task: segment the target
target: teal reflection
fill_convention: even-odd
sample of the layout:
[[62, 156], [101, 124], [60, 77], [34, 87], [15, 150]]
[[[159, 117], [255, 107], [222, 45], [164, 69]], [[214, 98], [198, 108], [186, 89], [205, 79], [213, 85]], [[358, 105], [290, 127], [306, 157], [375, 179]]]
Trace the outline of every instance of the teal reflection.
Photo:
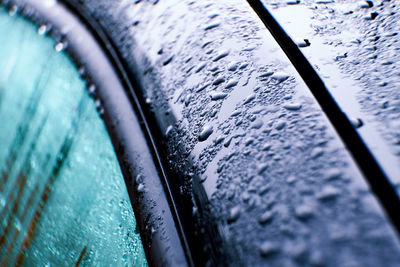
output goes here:
[[38, 34], [37, 27], [28, 21], [16, 15], [12, 16], [4, 9], [0, 7], [0, 223], [0, 265], [47, 266], [147, 266], [140, 237], [136, 230], [136, 222], [117, 159], [103, 122], [97, 113], [94, 101], [89, 97], [85, 83], [80, 77], [77, 69], [65, 53], [56, 51], [61, 50], [50, 37]]

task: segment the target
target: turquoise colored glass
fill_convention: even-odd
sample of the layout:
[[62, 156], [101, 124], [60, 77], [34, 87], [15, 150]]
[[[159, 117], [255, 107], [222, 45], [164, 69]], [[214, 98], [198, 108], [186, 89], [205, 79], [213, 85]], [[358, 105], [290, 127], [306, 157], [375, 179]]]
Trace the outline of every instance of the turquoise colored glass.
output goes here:
[[38, 33], [38, 27], [29, 21], [18, 15], [11, 16], [5, 8], [0, 9], [0, 265], [11, 266], [17, 265], [28, 266], [147, 266], [147, 263], [134, 215], [118, 162], [105, 126], [96, 109], [95, 101], [89, 97], [86, 83], [80, 78], [78, 70], [66, 53], [55, 51], [56, 44], [52, 38]]

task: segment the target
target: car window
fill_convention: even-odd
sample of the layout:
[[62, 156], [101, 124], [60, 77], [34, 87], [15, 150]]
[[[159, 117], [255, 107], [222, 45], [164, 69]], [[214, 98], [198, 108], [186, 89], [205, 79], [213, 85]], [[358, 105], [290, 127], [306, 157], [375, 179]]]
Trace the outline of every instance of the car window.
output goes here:
[[100, 116], [102, 112], [98, 102], [91, 98], [87, 83], [80, 76], [79, 71], [63, 49], [68, 44], [55, 42], [52, 37], [46, 36], [46, 29], [35, 25], [15, 13], [12, 8], [8, 10], [0, 8], [0, 120], [1, 124], [0, 137], [0, 256], [3, 265], [51, 266], [147, 266], [143, 248], [133, 212], [121, 171], [112, 145], [104, 124]]

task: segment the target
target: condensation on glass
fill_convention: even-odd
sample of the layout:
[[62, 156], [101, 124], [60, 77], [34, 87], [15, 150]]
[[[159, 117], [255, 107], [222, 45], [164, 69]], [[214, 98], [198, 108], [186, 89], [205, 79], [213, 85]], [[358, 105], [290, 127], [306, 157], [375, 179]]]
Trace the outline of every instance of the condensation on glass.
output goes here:
[[45, 266], [147, 266], [143, 248], [136, 226], [136, 222], [117, 159], [103, 122], [97, 113], [95, 101], [88, 94], [85, 82], [80, 77], [78, 71], [67, 55], [59, 50], [53, 39], [44, 35], [34, 24], [0, 7], [0, 265]]

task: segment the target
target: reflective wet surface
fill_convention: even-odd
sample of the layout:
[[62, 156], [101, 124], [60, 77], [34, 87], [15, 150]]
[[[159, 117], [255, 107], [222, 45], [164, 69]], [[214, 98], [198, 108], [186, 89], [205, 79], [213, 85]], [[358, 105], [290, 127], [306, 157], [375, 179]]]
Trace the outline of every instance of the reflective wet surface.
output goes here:
[[[397, 266], [400, 259], [398, 237], [353, 160], [307, 87], [273, 38], [245, 1], [97, 1], [85, 0], [80, 2], [99, 22], [113, 40], [137, 85], [136, 92], [143, 106], [165, 165], [173, 196], [195, 261], [200, 265], [222, 264], [260, 266], [269, 264], [283, 266]], [[278, 20], [297, 41], [299, 46], [319, 72], [344, 111], [353, 119], [354, 125], [365, 139], [393, 180], [397, 177], [396, 126], [397, 116], [396, 75], [396, 4], [392, 1], [374, 2], [371, 8], [369, 2], [335, 1], [265, 1]], [[138, 178], [138, 191], [154, 190]], [[377, 46], [383, 53], [375, 53]]]
[[317, 3], [313, 1], [302, 1], [293, 6], [285, 1], [263, 1], [272, 13], [294, 40], [301, 42], [306, 38], [311, 43], [309, 47], [302, 48], [302, 51], [315, 67], [339, 105], [353, 121], [361, 120], [363, 125], [357, 129], [360, 134], [381, 165], [393, 184], [398, 185], [400, 177], [400, 165], [398, 139], [398, 100], [400, 96], [396, 89], [400, 83], [400, 79], [398, 74], [399, 60], [396, 51], [400, 49], [397, 36], [399, 27], [398, 10], [398, 4], [392, 1], [329, 1], [325, 3]]
[[136, 228], [136, 222], [120, 168], [108, 134], [100, 117], [102, 108], [99, 102], [91, 99], [86, 83], [81, 78], [78, 70], [64, 51], [67, 42], [56, 42], [46, 34], [45, 26], [37, 26], [15, 13], [13, 6], [8, 10], [0, 7], [0, 118], [1, 124], [0, 141], [0, 263], [5, 266], [105, 266], [147, 266], [140, 236]]
[[[232, 264], [260, 265], [269, 264], [288, 266], [306, 265], [347, 266], [370, 266], [383, 265], [396, 266], [399, 261], [398, 238], [352, 159], [306, 86], [274, 40], [244, 0], [219, 3], [214, 1], [140, 1], [100, 2], [84, 1], [84, 7], [89, 8], [112, 37], [137, 80], [143, 105], [151, 111], [147, 115], [151, 117], [163, 138], [159, 143], [165, 160], [187, 234], [202, 244], [201, 250], [192, 249], [199, 255], [205, 251], [208, 256], [215, 252], [223, 257], [209, 258], [209, 264], [225, 260]], [[311, 50], [316, 43], [310, 36], [302, 37], [300, 46]], [[369, 122], [363, 116], [360, 131]], [[331, 1], [318, 1], [319, 6]]]

